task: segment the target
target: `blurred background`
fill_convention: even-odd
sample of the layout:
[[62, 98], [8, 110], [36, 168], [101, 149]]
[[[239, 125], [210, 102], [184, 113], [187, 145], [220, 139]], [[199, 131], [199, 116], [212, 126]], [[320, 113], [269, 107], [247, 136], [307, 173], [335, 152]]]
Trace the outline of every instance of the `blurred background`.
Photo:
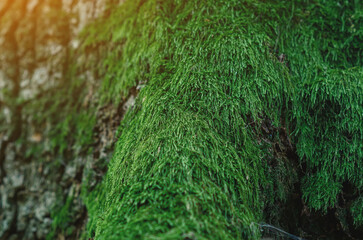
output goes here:
[[[93, 90], [97, 83], [97, 72], [90, 70], [97, 59], [98, 49], [81, 49], [82, 40], [78, 37], [83, 28], [90, 22], [102, 14], [107, 15], [106, 8], [108, 4], [116, 4], [120, 1], [100, 0], [0, 0], [0, 239], [78, 239], [87, 217], [85, 208], [80, 196], [82, 179], [90, 179], [89, 186], [94, 187], [102, 176], [109, 158], [110, 148], [114, 141], [113, 136], [123, 112], [111, 105], [106, 105], [97, 110], [93, 103], [95, 98]], [[96, 140], [93, 133], [100, 135]]]

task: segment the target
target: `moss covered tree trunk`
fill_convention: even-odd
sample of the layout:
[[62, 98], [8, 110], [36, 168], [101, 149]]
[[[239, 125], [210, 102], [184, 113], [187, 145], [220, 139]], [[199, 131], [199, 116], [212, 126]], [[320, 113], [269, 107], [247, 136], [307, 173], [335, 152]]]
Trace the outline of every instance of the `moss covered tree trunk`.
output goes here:
[[[121, 125], [120, 135], [107, 175], [99, 190], [92, 193], [88, 205], [90, 212], [89, 232], [98, 239], [126, 239], [145, 238], [168, 239], [251, 239], [260, 238], [260, 222], [284, 221], [282, 216], [292, 210], [275, 207], [287, 202], [297, 207], [290, 230], [308, 238], [314, 236], [308, 234], [330, 231], [340, 239], [339, 231], [359, 236], [362, 217], [362, 178], [363, 174], [362, 153], [362, 28], [361, 7], [358, 2], [306, 1], [128, 1], [89, 29], [86, 44], [93, 45], [111, 41], [116, 47], [105, 58], [105, 90], [116, 99], [130, 86], [147, 82], [133, 108]], [[320, 216], [337, 216], [329, 224], [306, 228], [311, 233], [304, 233], [301, 218], [313, 220], [314, 211], [319, 211]], [[294, 204], [292, 200], [304, 202]]]
[[[358, 239], [363, 233], [363, 171], [362, 152], [363, 134], [362, 5], [357, 1], [302, 0], [298, 1], [214, 0], [203, 1], [185, 0], [160, 1], [152, 0], [106, 1], [37, 1], [17, 0], [0, 3], [1, 42], [2, 80], [0, 128], [0, 161], [2, 186], [1, 219], [0, 238], [101, 239], [258, 239], [264, 236], [281, 235], [286, 238], [292, 237], [278, 228], [308, 239]], [[86, 26], [78, 22], [85, 18], [96, 19]], [[42, 203], [33, 211], [24, 211], [38, 201]], [[84, 17], [81, 10], [86, 7], [90, 17]], [[38, 67], [45, 69], [46, 77], [42, 77]], [[46, 230], [34, 230], [24, 224]], [[35, 191], [41, 185], [46, 186]]]

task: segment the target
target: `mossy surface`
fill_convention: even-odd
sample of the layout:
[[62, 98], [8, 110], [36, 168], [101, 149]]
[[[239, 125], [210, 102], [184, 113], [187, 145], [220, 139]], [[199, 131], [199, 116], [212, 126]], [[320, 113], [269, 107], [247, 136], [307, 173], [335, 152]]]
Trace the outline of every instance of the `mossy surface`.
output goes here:
[[[317, 2], [300, 9], [300, 17], [295, 19], [300, 21], [299, 25], [290, 24], [286, 29], [282, 28], [284, 41], [280, 49], [286, 54], [292, 78], [296, 89], [293, 99], [292, 114], [293, 120], [291, 124], [294, 130], [293, 137], [301, 163], [306, 167], [301, 186], [304, 200], [310, 208], [325, 211], [348, 203], [356, 207], [362, 194], [363, 174], [363, 106], [363, 70], [362, 66], [363, 32], [362, 28], [363, 18], [363, 7], [358, 1], [317, 1]], [[359, 211], [352, 210], [354, 222], [358, 223], [362, 216]]]
[[313, 1], [140, 1], [127, 1], [85, 31], [85, 48], [109, 43], [111, 47], [100, 62], [105, 75], [103, 87], [109, 99], [117, 101], [125, 96], [129, 88], [136, 84], [147, 84], [142, 88], [136, 104], [121, 123], [120, 136], [107, 174], [101, 186], [89, 195], [87, 200], [90, 219], [88, 226], [89, 236], [102, 239], [257, 239], [261, 235], [256, 224], [264, 219], [263, 208], [276, 198], [283, 200], [288, 189], [281, 187], [274, 195], [263, 190], [274, 184], [272, 176], [282, 175], [281, 179], [288, 178], [289, 172], [268, 172], [268, 153], [258, 136], [264, 118], [272, 119], [273, 125], [291, 129], [304, 176], [301, 180], [303, 198], [311, 208], [319, 210], [336, 207], [338, 198], [346, 193], [342, 186], [347, 183], [353, 186], [349, 194], [353, 203], [351, 213], [357, 226], [361, 224], [362, 158], [362, 69], [361, 56], [362, 30], [358, 27], [362, 20], [362, 10], [357, 2]]
[[51, 215], [51, 216], [53, 220], [52, 225], [52, 230], [47, 236], [47, 240], [55, 239], [57, 235], [56, 232], [61, 232], [64, 236], [68, 236], [69, 235], [68, 231], [72, 231], [72, 226], [69, 224], [72, 223], [72, 207], [73, 197], [67, 197], [63, 206], [55, 206]]

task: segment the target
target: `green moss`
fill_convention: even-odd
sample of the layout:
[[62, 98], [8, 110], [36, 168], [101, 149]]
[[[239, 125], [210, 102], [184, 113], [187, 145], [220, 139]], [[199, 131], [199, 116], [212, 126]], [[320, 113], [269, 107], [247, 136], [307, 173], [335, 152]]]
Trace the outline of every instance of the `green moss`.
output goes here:
[[296, 91], [294, 97], [292, 109], [295, 141], [299, 157], [302, 164], [306, 164], [305, 175], [302, 184], [303, 198], [311, 208], [324, 211], [337, 206], [338, 199], [346, 194], [343, 185], [352, 185], [355, 199], [359, 198], [363, 189], [363, 151], [363, 118], [363, 86], [362, 82], [363, 76], [361, 57], [362, 51], [363, 29], [355, 27], [362, 24], [363, 16], [363, 10], [358, 1], [343, 1], [339, 2], [329, 1], [316, 1], [318, 2], [301, 9], [295, 25], [282, 28], [286, 39], [280, 48], [286, 54], [290, 70], [290, 74], [296, 84]]
[[[154, 1], [140, 2], [128, 1], [110, 17], [113, 24], [104, 23], [115, 28], [110, 32], [119, 33], [112, 40], [122, 39], [125, 43], [121, 52], [126, 54], [120, 57], [117, 64], [129, 67], [121, 73], [128, 74], [129, 82], [136, 78], [136, 73], [150, 76], [148, 84], [141, 92], [134, 110], [129, 113], [123, 123], [122, 131], [104, 184], [97, 201], [92, 202], [90, 232], [95, 232], [97, 239], [119, 239], [152, 238], [173, 239], [193, 236], [199, 239], [214, 237], [218, 239], [256, 238], [260, 235], [253, 223], [262, 220], [262, 203], [260, 199], [260, 185], [267, 181], [264, 174], [263, 153], [253, 136], [252, 123], [260, 124], [260, 116], [264, 113], [277, 122], [289, 88], [287, 70], [271, 52], [270, 48], [275, 42], [273, 31], [264, 31], [273, 27], [268, 20], [270, 16], [258, 8], [251, 14], [254, 3], [250, 1], [245, 7], [237, 1], [231, 1], [227, 4], [223, 1], [201, 3], [194, 1], [158, 2]], [[142, 57], [149, 66], [148, 72], [141, 71], [137, 64], [129, 65], [130, 60]], [[116, 37], [121, 34], [125, 39]], [[96, 204], [98, 211], [94, 212]]]
[[362, 71], [358, 69], [352, 69], [348, 71], [332, 71], [316, 79], [316, 82], [309, 84], [305, 84], [300, 93], [299, 100], [302, 104], [296, 105], [296, 110], [298, 125], [296, 132], [298, 139], [297, 150], [302, 160], [307, 163], [307, 169], [310, 174], [305, 177], [303, 185], [303, 190], [305, 198], [313, 208], [326, 210], [327, 207], [334, 207], [337, 201], [338, 194], [342, 193], [342, 184], [345, 182], [351, 182], [358, 190], [362, 189], [363, 160], [362, 147], [362, 130], [363, 126], [361, 117], [363, 113], [362, 108], [362, 101], [360, 97], [363, 91], [362, 85], [359, 82], [363, 75]]
[[[263, 207], [277, 200], [285, 200], [289, 189], [281, 184], [274, 185], [273, 178], [289, 179], [288, 164], [273, 170], [265, 165], [271, 154], [259, 140], [258, 135], [263, 115], [272, 120], [278, 128], [283, 122], [294, 131], [294, 138], [305, 176], [302, 183], [303, 196], [309, 207], [324, 210], [335, 205], [340, 194], [344, 194], [343, 183], [348, 182], [354, 186], [355, 198], [359, 197], [362, 190], [362, 93], [361, 46], [362, 30], [355, 27], [361, 23], [361, 11], [357, 1], [353, 4], [328, 1], [167, 1], [127, 1], [86, 30], [85, 48], [98, 46], [107, 50], [99, 64], [105, 76], [102, 89], [116, 102], [125, 96], [131, 85], [148, 82], [140, 94], [135, 106], [122, 122], [121, 133], [106, 177], [100, 188], [93, 192], [87, 200], [90, 217], [89, 236], [98, 239], [184, 239], [254, 239], [260, 236], [255, 223], [263, 220]], [[359, 207], [351, 207], [355, 223], [360, 224]], [[270, 194], [276, 186], [279, 191]]]
[[72, 207], [74, 199], [74, 198], [75, 197], [71, 196], [66, 199], [65, 203], [54, 207], [51, 214], [52, 222], [52, 227], [51, 231], [47, 236], [47, 240], [56, 239], [58, 233], [62, 233], [64, 236], [68, 236], [73, 232], [71, 222], [72, 224], [72, 219], [73, 215], [72, 214], [73, 210]]
[[354, 220], [354, 224], [357, 226], [359, 226], [363, 225], [363, 198], [361, 197], [360, 197], [353, 203], [350, 210]]

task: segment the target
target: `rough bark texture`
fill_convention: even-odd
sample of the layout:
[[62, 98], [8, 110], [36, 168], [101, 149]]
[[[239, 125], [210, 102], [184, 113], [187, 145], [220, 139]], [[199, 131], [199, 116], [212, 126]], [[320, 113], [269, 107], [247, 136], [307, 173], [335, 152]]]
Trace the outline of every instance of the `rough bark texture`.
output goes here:
[[[17, 239], [54, 239], [78, 239], [84, 229], [87, 213], [80, 196], [82, 181], [87, 177], [92, 178], [88, 187], [96, 186], [105, 171], [115, 133], [124, 112], [109, 104], [94, 110], [97, 114], [96, 120], [89, 131], [98, 137], [89, 136], [91, 140], [76, 150], [72, 148], [74, 143], [71, 130], [64, 136], [57, 129], [60, 123], [64, 122], [68, 123], [76, 120], [67, 118], [72, 105], [77, 105], [80, 100], [86, 110], [97, 99], [91, 92], [97, 82], [96, 76], [85, 67], [80, 67], [75, 74], [73, 67], [81, 64], [86, 60], [76, 52], [80, 44], [78, 34], [89, 21], [100, 15], [108, 1], [71, 0], [67, 1], [39, 0], [6, 0], [0, 3], [0, 240]], [[78, 89], [71, 90], [72, 75], [87, 81], [87, 85], [82, 82], [81, 87], [87, 89], [87, 97], [76, 94], [83, 92]], [[56, 218], [68, 201], [71, 207], [68, 214]], [[54, 142], [52, 138], [56, 139], [63, 136], [62, 143]], [[72, 95], [66, 94], [72, 91]]]

